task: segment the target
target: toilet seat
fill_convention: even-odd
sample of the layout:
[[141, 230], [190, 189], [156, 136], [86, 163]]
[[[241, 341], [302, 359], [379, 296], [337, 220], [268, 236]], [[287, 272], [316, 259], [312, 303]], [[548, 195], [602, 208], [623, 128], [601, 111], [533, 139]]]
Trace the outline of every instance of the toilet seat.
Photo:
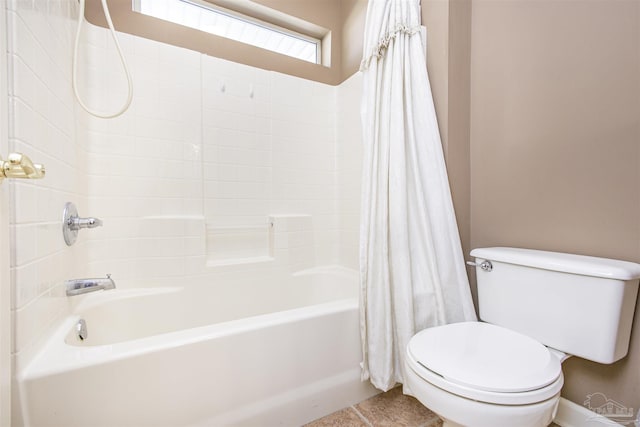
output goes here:
[[418, 333], [410, 340], [407, 350], [407, 364], [417, 375], [436, 386], [456, 395], [483, 402], [501, 404], [528, 404], [542, 401], [556, 395], [561, 389], [563, 382], [560, 360], [542, 344], [522, 334], [495, 325], [479, 322], [462, 322], [426, 329]]

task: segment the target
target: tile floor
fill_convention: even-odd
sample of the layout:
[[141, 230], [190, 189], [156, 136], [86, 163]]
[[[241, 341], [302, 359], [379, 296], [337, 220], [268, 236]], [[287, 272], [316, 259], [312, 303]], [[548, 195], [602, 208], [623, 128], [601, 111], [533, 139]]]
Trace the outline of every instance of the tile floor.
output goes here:
[[355, 405], [341, 410], [309, 423], [304, 427], [424, 427], [442, 427], [442, 422], [438, 416], [420, 404], [414, 397], [402, 395], [402, 387], [397, 387], [387, 392], [379, 394]]
[[[338, 411], [305, 425], [304, 427], [442, 427], [442, 421], [438, 416], [422, 405], [414, 397], [402, 395], [402, 387], [397, 387], [387, 392], [380, 394], [350, 407]], [[559, 427], [554, 422], [548, 427]]]

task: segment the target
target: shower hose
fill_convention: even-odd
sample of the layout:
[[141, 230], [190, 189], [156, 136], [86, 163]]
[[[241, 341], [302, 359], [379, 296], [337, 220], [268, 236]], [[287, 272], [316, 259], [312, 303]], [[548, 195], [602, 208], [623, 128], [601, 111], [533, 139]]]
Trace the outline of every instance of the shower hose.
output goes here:
[[101, 0], [103, 11], [120, 59], [126, 75], [128, 87], [128, 92], [127, 99], [119, 110], [113, 113], [104, 113], [96, 111], [87, 106], [79, 94], [77, 84], [77, 68], [79, 43], [82, 27], [84, 21], [85, 7], [85, 0], [79, 0], [80, 6], [79, 11], [77, 28], [74, 46], [72, 70], [72, 84], [74, 93], [77, 100], [81, 107], [90, 114], [96, 117], [106, 119], [118, 117], [124, 113], [129, 107], [131, 103], [133, 95], [133, 88], [132, 79], [119, 43], [117, 37], [109, 11], [106, 0]]

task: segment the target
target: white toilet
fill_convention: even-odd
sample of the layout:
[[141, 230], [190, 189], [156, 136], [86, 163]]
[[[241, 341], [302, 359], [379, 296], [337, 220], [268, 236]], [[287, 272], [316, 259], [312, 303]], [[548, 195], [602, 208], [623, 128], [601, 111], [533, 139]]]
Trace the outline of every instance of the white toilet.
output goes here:
[[606, 364], [616, 362], [627, 354], [640, 274], [640, 264], [607, 259], [515, 248], [482, 248], [471, 251], [476, 260], [479, 311], [481, 322], [463, 322], [425, 329], [414, 336], [409, 343], [405, 360], [405, 384], [416, 398], [444, 420], [444, 427], [464, 426], [469, 427], [543, 427], [551, 423], [556, 413], [563, 381], [561, 362], [571, 355]]

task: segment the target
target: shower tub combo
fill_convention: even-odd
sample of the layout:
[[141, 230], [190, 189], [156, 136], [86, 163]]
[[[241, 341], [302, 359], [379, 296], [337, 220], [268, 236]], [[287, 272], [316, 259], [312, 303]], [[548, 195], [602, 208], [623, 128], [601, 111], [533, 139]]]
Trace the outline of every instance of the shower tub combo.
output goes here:
[[[360, 381], [360, 349], [356, 272], [337, 267], [324, 267], [297, 273], [278, 283], [239, 283], [227, 287], [201, 284], [174, 288], [146, 288], [100, 292], [84, 296], [74, 311], [51, 336], [34, 359], [18, 376], [22, 420], [26, 426], [160, 426], [299, 425], [376, 394], [375, 389]], [[81, 318], [87, 323], [87, 337], [82, 341], [76, 328]]]

